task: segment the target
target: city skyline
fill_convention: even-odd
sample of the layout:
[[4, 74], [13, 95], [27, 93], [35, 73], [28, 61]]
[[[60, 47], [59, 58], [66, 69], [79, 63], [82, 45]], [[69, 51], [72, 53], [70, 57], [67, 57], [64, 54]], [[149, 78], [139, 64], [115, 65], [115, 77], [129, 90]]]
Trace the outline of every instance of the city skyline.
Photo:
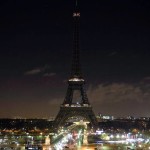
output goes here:
[[[67, 80], [70, 74], [73, 38], [73, 21], [72, 17], [74, 1], [60, 1], [50, 2], [46, 0], [33, 2], [23, 1], [14, 3], [10, 0], [6, 2], [1, 2], [0, 17], [1, 15], [0, 34], [0, 63], [0, 84], [0, 117], [7, 117], [20, 116], [30, 118], [54, 116], [57, 114], [60, 105], [64, 100], [67, 88]], [[150, 2], [143, 1], [129, 1], [121, 2], [118, 0], [105, 2], [94, 0], [93, 2], [83, 1], [79, 2], [81, 12], [80, 37], [81, 60], [83, 75], [86, 81], [86, 87], [89, 100], [93, 107], [95, 113], [109, 114], [117, 116], [126, 116], [130, 115], [137, 116], [150, 116], [149, 108], [150, 100], [150, 70], [149, 68], [150, 62], [149, 58], [150, 54], [149, 34], [150, 30], [148, 21], [150, 12], [149, 8]]]

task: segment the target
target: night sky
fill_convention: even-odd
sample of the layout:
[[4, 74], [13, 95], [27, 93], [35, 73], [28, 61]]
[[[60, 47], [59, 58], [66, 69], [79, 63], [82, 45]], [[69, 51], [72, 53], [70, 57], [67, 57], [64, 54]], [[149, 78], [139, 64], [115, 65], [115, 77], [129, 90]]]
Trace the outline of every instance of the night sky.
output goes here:
[[[73, 20], [72, 15], [74, 8], [74, 0], [4, 0], [0, 2], [0, 118], [19, 117], [34, 118], [55, 116], [59, 110], [60, 105], [63, 101], [65, 96], [68, 84], [66, 82], [70, 74], [71, 67], [73, 40]], [[86, 83], [87, 95], [95, 113], [100, 113], [104, 115], [125, 116], [150, 116], [149, 105], [150, 107], [150, 8], [150, 1], [146, 0], [79, 0], [81, 16], [80, 25], [80, 45], [82, 70]]]

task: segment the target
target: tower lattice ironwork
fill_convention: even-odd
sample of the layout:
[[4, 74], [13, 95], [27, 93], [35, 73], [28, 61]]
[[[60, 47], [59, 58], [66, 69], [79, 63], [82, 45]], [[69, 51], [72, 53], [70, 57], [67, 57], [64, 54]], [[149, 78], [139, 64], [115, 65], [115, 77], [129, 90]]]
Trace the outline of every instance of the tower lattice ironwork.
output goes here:
[[[63, 103], [60, 107], [59, 113], [57, 115], [54, 122], [54, 127], [57, 128], [63, 125], [69, 118], [77, 116], [80, 116], [87, 119], [92, 125], [93, 127], [97, 127], [98, 125], [98, 123], [94, 113], [90, 104], [88, 100], [87, 94], [86, 94], [84, 86], [85, 85], [85, 81], [82, 75], [80, 62], [79, 45], [79, 26], [80, 12], [76, 1], [76, 5], [75, 10], [73, 14], [74, 26], [74, 33], [73, 52], [73, 56], [71, 72], [70, 78], [68, 80], [68, 87], [66, 95]], [[79, 93], [79, 98], [80, 102], [76, 102], [76, 103], [73, 102], [74, 98], [75, 91], [78, 91]]]

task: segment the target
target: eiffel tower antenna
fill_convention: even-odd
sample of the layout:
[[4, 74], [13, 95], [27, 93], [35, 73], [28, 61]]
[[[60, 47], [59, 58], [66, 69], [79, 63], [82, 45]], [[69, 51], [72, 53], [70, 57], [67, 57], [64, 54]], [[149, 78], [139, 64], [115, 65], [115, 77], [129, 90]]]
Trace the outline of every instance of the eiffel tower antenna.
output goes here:
[[81, 72], [80, 57], [79, 48], [80, 50], [79, 43], [79, 28], [80, 12], [78, 6], [78, 1], [76, 0], [75, 11], [73, 13], [74, 29], [73, 38], [73, 54], [72, 65], [71, 74], [71, 78], [75, 77], [80, 78], [81, 78], [82, 74]]

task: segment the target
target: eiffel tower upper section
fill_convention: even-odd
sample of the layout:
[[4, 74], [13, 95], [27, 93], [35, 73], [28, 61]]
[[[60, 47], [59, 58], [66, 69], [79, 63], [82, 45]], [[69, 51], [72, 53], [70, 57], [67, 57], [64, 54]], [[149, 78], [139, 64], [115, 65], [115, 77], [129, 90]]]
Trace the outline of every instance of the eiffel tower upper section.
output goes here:
[[69, 81], [85, 81], [82, 79], [82, 75], [80, 61], [80, 54], [79, 39], [79, 27], [80, 13], [77, 2], [77, 0], [76, 1], [75, 11], [73, 13], [74, 29], [73, 38], [74, 38], [73, 41], [73, 58], [72, 62], [71, 75]]
[[76, 0], [76, 4], [75, 9], [73, 13], [74, 28], [73, 39], [73, 54], [72, 65], [70, 78], [68, 79], [68, 83], [69, 85], [67, 91], [66, 96], [63, 103], [64, 105], [69, 104], [70, 107], [73, 102], [73, 99], [75, 91], [79, 91], [80, 93], [80, 103], [82, 106], [86, 104], [86, 105], [90, 105], [85, 91], [84, 86], [85, 82], [82, 76], [80, 61], [80, 56], [79, 39], [79, 28], [80, 12], [78, 7], [77, 0]]

